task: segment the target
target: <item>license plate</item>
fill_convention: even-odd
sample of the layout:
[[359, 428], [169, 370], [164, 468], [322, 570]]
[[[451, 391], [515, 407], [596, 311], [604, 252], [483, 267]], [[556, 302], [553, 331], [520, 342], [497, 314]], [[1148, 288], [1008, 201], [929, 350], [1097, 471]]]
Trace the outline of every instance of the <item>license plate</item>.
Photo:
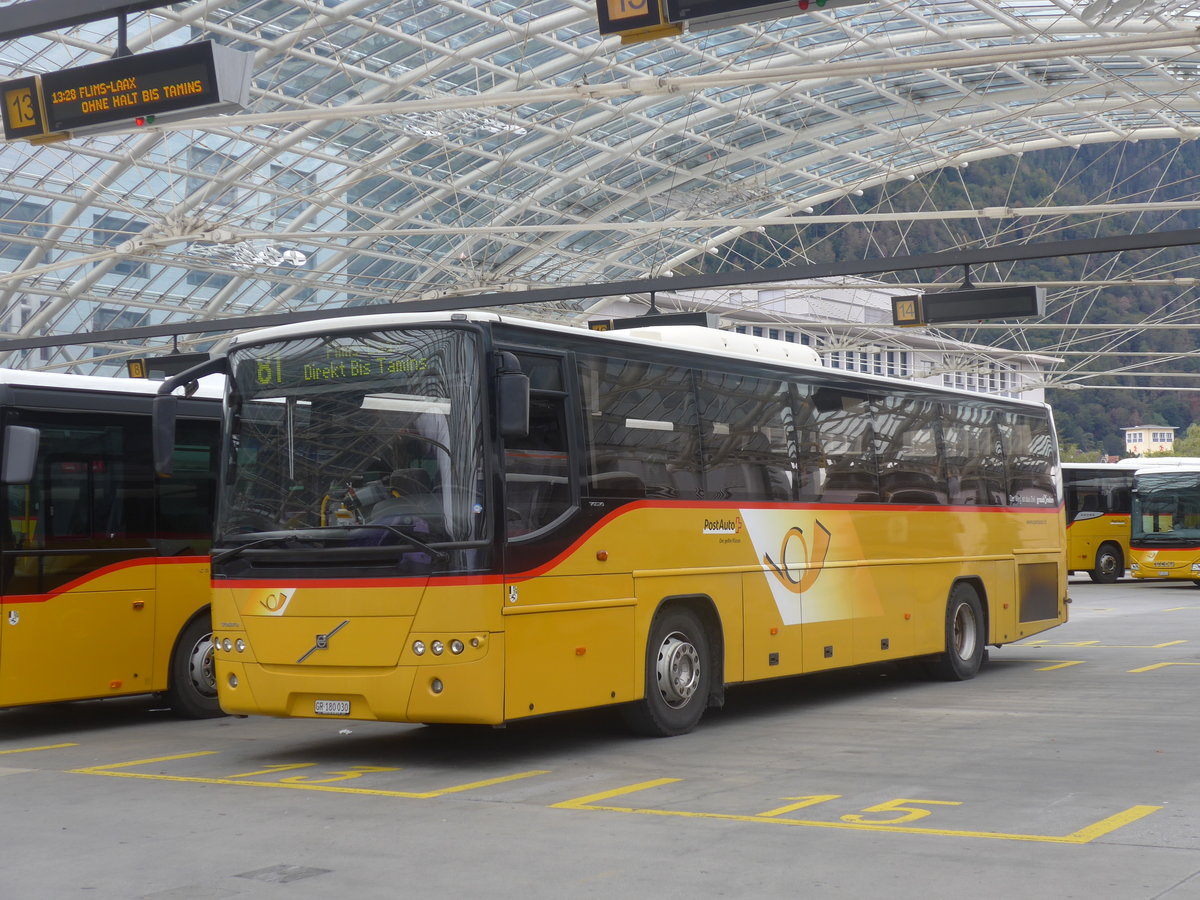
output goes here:
[[322, 715], [338, 715], [342, 716], [349, 715], [350, 711], [350, 701], [342, 700], [333, 700], [319, 699], [315, 701], [315, 714]]

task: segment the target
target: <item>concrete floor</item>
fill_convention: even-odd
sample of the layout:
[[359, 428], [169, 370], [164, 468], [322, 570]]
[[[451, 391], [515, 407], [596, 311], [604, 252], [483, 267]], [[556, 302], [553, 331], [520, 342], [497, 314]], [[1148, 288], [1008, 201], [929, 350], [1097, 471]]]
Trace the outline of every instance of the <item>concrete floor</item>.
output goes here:
[[1200, 736], [1195, 687], [1200, 676], [1200, 591], [1188, 584], [1133, 583], [1099, 586], [1073, 576], [1071, 622], [1032, 641], [995, 650], [979, 678], [955, 684], [913, 679], [891, 666], [738, 688], [688, 736], [656, 740], [628, 736], [609, 712], [553, 717], [498, 730], [257, 719], [179, 720], [140, 699], [0, 711], [0, 899], [73, 897], [169, 900], [204, 898], [646, 897], [1011, 898], [1200, 898]]

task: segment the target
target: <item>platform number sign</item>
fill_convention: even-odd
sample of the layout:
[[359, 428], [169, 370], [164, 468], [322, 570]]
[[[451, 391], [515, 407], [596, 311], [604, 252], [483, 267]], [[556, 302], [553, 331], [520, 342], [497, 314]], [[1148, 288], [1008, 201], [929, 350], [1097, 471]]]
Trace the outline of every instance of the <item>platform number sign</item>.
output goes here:
[[681, 34], [682, 25], [667, 22], [660, 4], [660, 0], [596, 0], [599, 31], [602, 35], [619, 34], [623, 43]]
[[33, 126], [37, 121], [35, 110], [35, 100], [32, 88], [23, 87], [9, 91], [5, 99], [9, 119], [15, 128], [19, 129]]
[[645, 17], [650, 10], [650, 0], [605, 0], [607, 7], [609, 21], [617, 25], [625, 24], [630, 21]]
[[36, 77], [31, 76], [6, 82], [0, 85], [0, 110], [3, 120], [5, 139], [12, 140], [44, 134], [44, 117], [40, 97], [40, 90]]
[[921, 308], [921, 297], [917, 295], [892, 297], [893, 317], [893, 324], [897, 326], [911, 326], [924, 324]]

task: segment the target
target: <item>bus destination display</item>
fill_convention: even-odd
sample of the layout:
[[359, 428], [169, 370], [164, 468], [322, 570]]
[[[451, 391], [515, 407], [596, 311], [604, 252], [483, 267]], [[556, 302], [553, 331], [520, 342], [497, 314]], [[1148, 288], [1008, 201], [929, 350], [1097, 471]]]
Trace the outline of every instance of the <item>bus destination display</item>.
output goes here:
[[31, 138], [48, 134], [86, 135], [183, 118], [204, 111], [212, 114], [242, 109], [248, 100], [251, 54], [205, 41], [153, 52], [126, 56], [24, 79], [13, 95], [14, 108], [23, 115], [5, 115], [6, 139]]

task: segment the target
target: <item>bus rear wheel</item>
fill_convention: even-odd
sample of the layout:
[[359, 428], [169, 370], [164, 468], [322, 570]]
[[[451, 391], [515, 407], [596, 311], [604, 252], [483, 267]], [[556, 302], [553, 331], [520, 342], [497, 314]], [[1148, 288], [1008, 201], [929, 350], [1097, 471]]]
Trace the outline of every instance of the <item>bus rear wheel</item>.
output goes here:
[[1120, 548], [1110, 543], [1105, 543], [1097, 551], [1094, 568], [1088, 571], [1090, 579], [1095, 583], [1111, 584], [1116, 582], [1124, 572], [1124, 563]]
[[194, 719], [209, 718], [223, 715], [217, 696], [211, 624], [206, 614], [196, 618], [186, 626], [177, 641], [171, 660], [169, 685], [167, 699], [170, 706], [178, 715]]
[[690, 732], [698, 723], [707, 704], [713, 674], [708, 636], [698, 617], [686, 607], [671, 607], [657, 615], [650, 631], [645, 669], [645, 697], [622, 708], [622, 713], [627, 726], [636, 733], [648, 736], [673, 736]]
[[952, 588], [947, 604], [945, 624], [945, 652], [930, 663], [929, 668], [933, 675], [943, 680], [952, 681], [968, 680], [977, 674], [985, 656], [986, 632], [981, 602], [975, 589], [969, 583], [959, 582]]

